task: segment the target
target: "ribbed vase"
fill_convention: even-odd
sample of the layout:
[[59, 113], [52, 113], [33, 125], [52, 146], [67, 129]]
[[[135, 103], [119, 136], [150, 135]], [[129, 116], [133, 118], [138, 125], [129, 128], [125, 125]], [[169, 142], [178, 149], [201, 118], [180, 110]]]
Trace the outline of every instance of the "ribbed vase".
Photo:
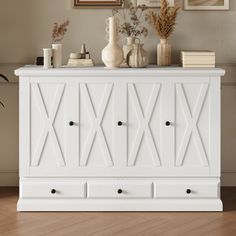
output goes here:
[[171, 65], [171, 45], [169, 44], [167, 39], [160, 39], [160, 43], [157, 46], [157, 62], [158, 66], [167, 66]]
[[148, 64], [148, 54], [143, 48], [143, 44], [137, 43], [135, 44], [133, 44], [132, 50], [128, 53], [127, 58], [127, 63], [129, 67], [138, 68], [142, 68], [147, 66]]

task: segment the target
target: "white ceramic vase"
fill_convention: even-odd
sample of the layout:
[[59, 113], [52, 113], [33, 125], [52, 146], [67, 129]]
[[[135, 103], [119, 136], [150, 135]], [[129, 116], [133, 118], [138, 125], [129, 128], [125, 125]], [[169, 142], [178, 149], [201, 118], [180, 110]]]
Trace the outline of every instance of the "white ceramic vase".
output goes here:
[[122, 48], [118, 45], [117, 38], [117, 21], [115, 17], [109, 17], [109, 42], [107, 46], [102, 50], [102, 60], [106, 67], [109, 68], [115, 68], [120, 67], [120, 66], [123, 61], [124, 56]]
[[167, 66], [171, 65], [171, 45], [169, 44], [167, 39], [160, 39], [160, 43], [157, 46], [157, 62], [158, 66]]
[[133, 43], [132, 50], [128, 53], [127, 58], [127, 63], [129, 67], [138, 68], [143, 68], [147, 66], [148, 64], [148, 53], [144, 50], [143, 45], [144, 44], [136, 43], [134, 45]]
[[56, 44], [52, 44], [53, 52], [53, 66], [56, 68], [58, 68], [62, 66], [62, 44], [58, 44], [60, 43]]

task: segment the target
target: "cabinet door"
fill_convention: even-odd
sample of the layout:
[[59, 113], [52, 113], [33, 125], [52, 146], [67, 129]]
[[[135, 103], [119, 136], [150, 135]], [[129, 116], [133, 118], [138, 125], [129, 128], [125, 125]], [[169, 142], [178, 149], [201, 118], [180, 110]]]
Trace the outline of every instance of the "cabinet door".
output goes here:
[[21, 116], [22, 122], [27, 121], [29, 122], [25, 126], [21, 126], [21, 137], [23, 144], [24, 144], [24, 140], [28, 140], [28, 146], [22, 145], [22, 149], [28, 149], [28, 156], [21, 155], [21, 162], [24, 166], [24, 159], [28, 163], [23, 167], [25, 175], [43, 175], [52, 168], [54, 173], [55, 174], [60, 173], [62, 169], [66, 168], [68, 164], [68, 157], [67, 152], [69, 141], [66, 137], [68, 128], [67, 119], [67, 87], [66, 82], [62, 80], [57, 82], [43, 78], [34, 80], [28, 84], [28, 92], [26, 88], [20, 88], [24, 93], [29, 92], [28, 96], [29, 102], [28, 104], [22, 97], [21, 103], [21, 107], [26, 106], [28, 110], [27, 114], [23, 114], [25, 109], [21, 109]]
[[136, 82], [127, 84], [127, 152], [126, 167], [131, 175], [139, 173], [141, 175], [158, 175], [158, 171], [164, 167], [166, 163], [162, 148], [163, 136], [162, 127], [163, 129], [163, 104], [164, 100], [163, 93], [163, 84], [159, 82]]
[[210, 168], [219, 163], [219, 157], [216, 151], [218, 150], [217, 144], [219, 136], [216, 130], [219, 132], [219, 121], [220, 119], [218, 111], [219, 101], [219, 91], [214, 89], [214, 84], [208, 79], [204, 80], [199, 78], [195, 80], [190, 78], [191, 81], [178, 82], [174, 84], [175, 96], [175, 120], [174, 124], [175, 130], [175, 147], [174, 170], [181, 173], [183, 175], [210, 175]]
[[84, 167], [88, 174], [91, 170], [91, 174], [95, 173], [103, 168], [113, 167], [115, 163], [114, 156], [114, 115], [115, 111], [114, 102], [114, 84], [107, 82], [85, 81], [87, 82], [80, 82], [77, 87], [77, 94], [79, 94], [79, 111], [78, 115], [79, 129], [79, 141], [77, 146], [79, 147], [77, 158], [78, 160], [77, 166], [81, 168], [80, 172]]

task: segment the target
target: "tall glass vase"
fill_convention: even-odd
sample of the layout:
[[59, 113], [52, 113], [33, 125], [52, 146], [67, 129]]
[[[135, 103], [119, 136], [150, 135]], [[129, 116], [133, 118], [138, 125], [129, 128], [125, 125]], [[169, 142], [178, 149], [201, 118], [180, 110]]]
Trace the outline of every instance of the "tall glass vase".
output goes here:
[[120, 67], [120, 66], [123, 61], [123, 52], [122, 48], [118, 45], [117, 38], [117, 19], [114, 17], [109, 17], [109, 32], [109, 42], [107, 46], [102, 50], [102, 60], [104, 64], [105, 64], [107, 68], [113, 68]]
[[169, 44], [167, 39], [160, 39], [160, 43], [157, 46], [157, 62], [158, 66], [167, 66], [171, 65], [171, 45]]

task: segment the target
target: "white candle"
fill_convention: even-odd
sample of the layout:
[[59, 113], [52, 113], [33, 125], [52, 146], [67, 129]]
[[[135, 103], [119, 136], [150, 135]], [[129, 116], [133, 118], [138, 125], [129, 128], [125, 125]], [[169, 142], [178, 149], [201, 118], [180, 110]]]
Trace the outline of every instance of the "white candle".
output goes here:
[[52, 68], [51, 61], [52, 53], [52, 49], [50, 48], [45, 48], [43, 49], [44, 53], [44, 67], [45, 69]]

